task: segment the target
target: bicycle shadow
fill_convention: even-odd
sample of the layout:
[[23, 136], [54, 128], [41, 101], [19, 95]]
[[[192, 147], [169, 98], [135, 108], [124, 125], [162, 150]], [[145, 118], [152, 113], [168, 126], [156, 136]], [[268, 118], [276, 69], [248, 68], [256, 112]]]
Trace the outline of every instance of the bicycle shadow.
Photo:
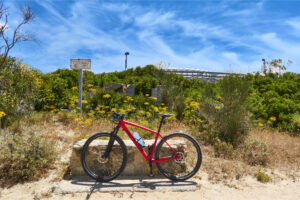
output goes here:
[[79, 185], [89, 187], [89, 192], [86, 197], [86, 200], [88, 200], [93, 193], [98, 191], [102, 191], [106, 192], [110, 191], [113, 192], [117, 191], [121, 192], [136, 191], [149, 191], [158, 189], [159, 190], [168, 191], [171, 187], [173, 191], [185, 191], [184, 187], [185, 188], [196, 187], [197, 183], [193, 181], [175, 182], [168, 179], [164, 180], [159, 177], [159, 179], [155, 179], [146, 177], [137, 178], [127, 177], [122, 177], [117, 179], [110, 182], [97, 182], [87, 177], [72, 177], [71, 184]]

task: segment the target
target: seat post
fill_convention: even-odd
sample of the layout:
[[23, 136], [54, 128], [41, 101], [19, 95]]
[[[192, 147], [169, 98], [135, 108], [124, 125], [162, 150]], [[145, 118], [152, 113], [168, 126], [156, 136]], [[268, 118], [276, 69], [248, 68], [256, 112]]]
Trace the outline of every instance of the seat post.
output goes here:
[[164, 120], [165, 118], [165, 116], [162, 116], [162, 118], [158, 129], [158, 133], [160, 133], [161, 128]]

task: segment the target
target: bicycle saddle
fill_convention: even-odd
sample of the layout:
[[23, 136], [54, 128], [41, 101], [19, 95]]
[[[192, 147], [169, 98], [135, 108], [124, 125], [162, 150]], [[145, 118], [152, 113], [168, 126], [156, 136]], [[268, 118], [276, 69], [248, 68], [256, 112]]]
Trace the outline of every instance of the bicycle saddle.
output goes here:
[[167, 114], [157, 113], [155, 114], [163, 117], [164, 117], [164, 118], [172, 116], [172, 114]]

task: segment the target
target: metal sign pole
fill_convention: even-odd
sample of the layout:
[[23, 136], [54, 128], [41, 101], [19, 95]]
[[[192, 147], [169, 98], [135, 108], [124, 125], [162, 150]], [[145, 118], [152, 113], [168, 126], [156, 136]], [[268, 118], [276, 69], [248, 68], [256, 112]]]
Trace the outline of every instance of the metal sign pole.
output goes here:
[[79, 100], [79, 112], [82, 113], [82, 83], [83, 75], [83, 71], [81, 68], [79, 71], [79, 98], [78, 96]]
[[91, 69], [91, 59], [71, 59], [70, 62], [70, 68], [72, 69], [79, 70], [79, 88], [78, 105], [79, 109], [78, 110], [81, 114], [82, 112], [82, 91], [83, 73], [83, 69]]

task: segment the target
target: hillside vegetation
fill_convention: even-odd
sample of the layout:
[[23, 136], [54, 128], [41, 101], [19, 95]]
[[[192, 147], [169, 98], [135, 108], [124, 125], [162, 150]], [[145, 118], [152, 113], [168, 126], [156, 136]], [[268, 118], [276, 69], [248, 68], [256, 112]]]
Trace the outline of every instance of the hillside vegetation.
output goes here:
[[[236, 76], [228, 77], [214, 84], [194, 79], [187, 79], [177, 74], [167, 74], [151, 65], [139, 67], [125, 71], [99, 74], [84, 70], [83, 93], [83, 109], [85, 113], [91, 113], [98, 117], [107, 117], [112, 110], [128, 114], [132, 116], [143, 116], [147, 118], [153, 117], [155, 112], [173, 112], [177, 119], [193, 123], [201, 127], [209, 117], [205, 114], [209, 104], [213, 104], [216, 112], [223, 113], [225, 108], [250, 111], [251, 125], [261, 127], [267, 126], [299, 134], [300, 90], [300, 74], [287, 72], [281, 75], [275, 74], [269, 74], [265, 76], [248, 74], [244, 77]], [[8, 58], [0, 72], [0, 101], [1, 123], [2, 128], [9, 126], [16, 118], [34, 111], [48, 111], [57, 112], [61, 109], [76, 110], [78, 90], [78, 72], [74, 70], [60, 69], [51, 73], [41, 73], [23, 64], [21, 60], [16, 58]], [[110, 83], [135, 84], [136, 92], [135, 97], [129, 97], [123, 94], [105, 91], [102, 86]], [[157, 103], [155, 98], [150, 97], [151, 89], [161, 84], [164, 89], [162, 102]], [[207, 107], [202, 109], [203, 105]]]
[[[33, 171], [43, 171], [53, 164], [56, 153], [53, 149], [55, 139], [50, 132], [45, 138], [33, 132], [29, 134], [23, 131], [24, 123], [34, 124], [40, 121], [45, 124], [49, 120], [54, 118], [65, 125], [73, 127], [76, 132], [73, 138], [83, 138], [88, 136], [81, 132], [110, 117], [112, 111], [128, 114], [129, 119], [156, 130], [159, 118], [154, 113], [173, 113], [173, 117], [168, 120], [173, 124], [188, 127], [192, 134], [200, 141], [213, 146], [215, 156], [245, 161], [248, 165], [257, 165], [266, 166], [270, 163], [268, 144], [248, 134], [251, 129], [274, 129], [287, 132], [292, 136], [300, 136], [300, 74], [287, 72], [281, 75], [268, 73], [264, 76], [258, 74], [248, 74], [244, 76], [234, 75], [225, 78], [216, 83], [211, 83], [193, 79], [187, 79], [179, 75], [166, 73], [152, 65], [130, 69], [126, 71], [98, 74], [88, 71], [84, 71], [83, 80], [83, 114], [78, 113], [78, 72], [74, 70], [62, 69], [49, 73], [42, 73], [24, 64], [17, 58], [7, 58], [3, 67], [0, 71], [0, 123], [2, 131], [0, 135], [0, 144], [6, 147], [0, 149], [0, 180], [8, 180], [13, 177], [17, 180], [29, 180], [37, 176]], [[110, 83], [135, 84], [135, 96], [131, 97], [121, 93], [103, 90], [103, 86]], [[162, 101], [158, 102], [156, 98], [151, 96], [151, 89], [159, 85], [163, 87]], [[23, 145], [29, 140], [36, 141], [30, 146]], [[149, 136], [141, 134], [145, 139]]]

